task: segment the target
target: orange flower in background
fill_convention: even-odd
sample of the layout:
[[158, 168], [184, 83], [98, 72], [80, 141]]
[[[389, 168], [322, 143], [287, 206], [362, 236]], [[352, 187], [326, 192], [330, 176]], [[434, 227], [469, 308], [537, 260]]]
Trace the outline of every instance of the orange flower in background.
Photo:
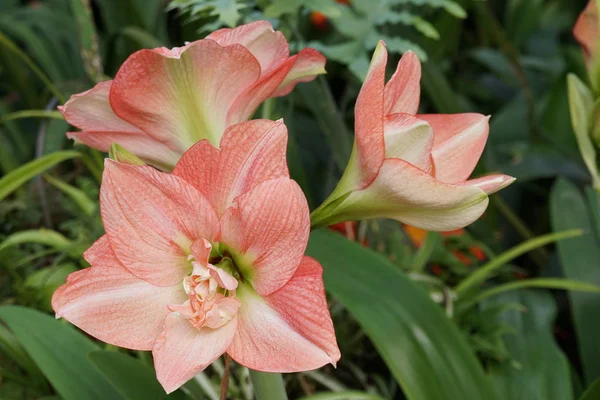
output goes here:
[[119, 144], [148, 163], [163, 170], [171, 170], [183, 153], [199, 140], [207, 139], [217, 147], [225, 130], [229, 126], [249, 119], [264, 100], [288, 94], [297, 83], [309, 81], [324, 73], [325, 57], [313, 49], [304, 49], [299, 54], [290, 56], [288, 43], [282, 33], [274, 30], [268, 21], [258, 21], [232, 29], [220, 29], [204, 39], [173, 49], [159, 48], [135, 52], [123, 64], [113, 80], [100, 83], [90, 90], [73, 96], [59, 109], [67, 121], [82, 131], [67, 133], [68, 137], [106, 153], [113, 143]]
[[294, 372], [312, 370], [329, 363], [335, 364], [340, 357], [324, 291], [321, 264], [304, 254], [310, 231], [308, 204], [299, 186], [289, 178], [286, 161], [287, 129], [282, 122], [256, 120], [231, 126], [225, 133], [218, 149], [204, 139], [185, 153], [171, 174], [160, 172], [149, 166], [134, 166], [107, 160], [101, 186], [101, 214], [106, 233], [83, 254], [92, 267], [71, 274], [55, 293], [51, 302], [58, 318], [63, 317], [89, 334], [114, 345], [136, 350], [152, 350], [158, 380], [167, 392], [172, 392], [225, 353], [247, 368], [269, 372]]
[[[477, 246], [470, 246], [467, 253], [457, 249], [452, 251], [453, 255], [463, 263], [464, 265], [469, 266], [473, 264], [473, 259], [479, 261], [483, 261], [487, 258], [483, 250]], [[422, 245], [427, 235], [428, 231], [408, 225], [403, 224], [403, 228], [408, 237], [413, 245], [418, 248]], [[466, 233], [465, 229], [458, 229], [452, 231], [440, 232], [443, 238], [446, 239], [453, 237], [459, 237], [465, 235]], [[438, 270], [441, 267], [437, 266]]]
[[[328, 27], [328, 20], [327, 16], [322, 13], [318, 11], [313, 11], [310, 15], [311, 24], [320, 30], [326, 30]], [[350, 5], [350, 0], [335, 0], [335, 2], [341, 4], [346, 5]]]

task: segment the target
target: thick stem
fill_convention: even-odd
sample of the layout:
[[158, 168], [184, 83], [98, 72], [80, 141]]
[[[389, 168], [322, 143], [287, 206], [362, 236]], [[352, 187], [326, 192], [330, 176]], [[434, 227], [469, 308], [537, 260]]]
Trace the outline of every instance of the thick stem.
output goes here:
[[227, 398], [228, 390], [229, 386], [229, 382], [230, 366], [231, 358], [226, 352], [224, 355], [225, 362], [225, 366], [224, 371], [222, 378], [220, 390], [220, 400], [226, 400]]
[[250, 369], [250, 376], [253, 386], [256, 400], [286, 400], [288, 399], [285, 388], [284, 382], [281, 374], [261, 372]]

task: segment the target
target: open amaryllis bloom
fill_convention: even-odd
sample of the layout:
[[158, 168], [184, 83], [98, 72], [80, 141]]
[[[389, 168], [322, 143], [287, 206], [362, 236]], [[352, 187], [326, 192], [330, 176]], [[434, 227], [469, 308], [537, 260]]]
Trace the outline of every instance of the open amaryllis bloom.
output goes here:
[[171, 174], [160, 172], [151, 167], [121, 164], [111, 160], [106, 162], [101, 191], [101, 214], [106, 232], [84, 255], [92, 267], [72, 274], [52, 298], [57, 317], [63, 317], [90, 334], [106, 342], [129, 349], [152, 350], [158, 379], [168, 393], [175, 390], [225, 352], [239, 363], [252, 369], [271, 372], [291, 372], [315, 369], [329, 363], [335, 364], [340, 357], [325, 296], [320, 263], [304, 255], [308, 239], [310, 222], [307, 202], [300, 188], [289, 178], [285, 157], [288, 132], [282, 122], [256, 120], [235, 125], [227, 129], [219, 149], [204, 139], [186, 152]]
[[392, 218], [426, 230], [447, 231], [464, 227], [477, 219], [487, 207], [489, 194], [508, 186], [515, 178], [503, 175], [492, 175], [467, 181], [482, 154], [488, 135], [488, 117], [478, 114], [432, 115], [416, 115], [419, 106], [421, 65], [417, 57], [409, 52], [403, 56], [395, 73], [386, 85], [385, 78], [387, 50], [381, 41], [375, 51], [367, 76], [357, 100], [355, 111], [355, 141], [351, 158], [344, 174], [334, 192], [313, 214], [313, 225], [320, 226], [351, 220], [374, 218]]
[[325, 59], [317, 50], [305, 49], [296, 55], [290, 57], [288, 44], [282, 33], [274, 30], [268, 21], [258, 21], [233, 29], [220, 29], [206, 38], [172, 50], [161, 48], [139, 51], [131, 55], [120, 68], [113, 81], [103, 82], [83, 93], [72, 96], [60, 110], [67, 121], [83, 131], [68, 133], [69, 137], [101, 151], [107, 151], [112, 143], [117, 143], [147, 162], [163, 170], [171, 170], [182, 154], [199, 140], [207, 139], [217, 147], [226, 127], [249, 119], [263, 101], [270, 97], [287, 95], [298, 82], [310, 81], [324, 72]]

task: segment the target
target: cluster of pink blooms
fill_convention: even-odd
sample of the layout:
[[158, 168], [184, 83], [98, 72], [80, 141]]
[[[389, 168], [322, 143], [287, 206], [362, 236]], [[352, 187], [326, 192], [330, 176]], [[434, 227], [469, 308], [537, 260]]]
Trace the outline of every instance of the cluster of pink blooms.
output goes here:
[[[286, 160], [287, 129], [283, 121], [249, 120], [264, 99], [288, 94], [297, 83], [311, 80], [324, 71], [325, 57], [310, 48], [290, 57], [287, 40], [268, 23], [261, 21], [231, 29], [223, 29], [181, 48], [137, 51], [124, 63], [113, 81], [100, 83], [89, 91], [74, 96], [60, 109], [67, 121], [82, 131], [67, 134], [77, 141], [104, 152], [117, 143], [149, 166], [106, 160], [100, 196], [101, 215], [106, 233], [83, 254], [92, 267], [71, 274], [52, 299], [57, 314], [99, 339], [124, 348], [153, 351], [157, 377], [168, 393], [176, 389], [225, 353], [247, 368], [271, 372], [308, 371], [339, 360], [340, 356], [322, 282], [322, 265], [305, 255], [312, 220], [304, 193], [289, 176]], [[488, 134], [488, 118], [478, 114], [444, 115], [417, 115], [420, 93], [420, 63], [412, 53], [405, 54], [390, 81], [385, 85], [387, 51], [380, 42], [356, 105], [355, 147], [344, 176], [331, 196], [312, 215], [313, 226], [366, 218], [393, 218], [424, 229], [453, 230], [473, 222], [486, 210], [488, 194], [507, 186], [514, 179], [500, 174], [467, 181], [483, 150]]]

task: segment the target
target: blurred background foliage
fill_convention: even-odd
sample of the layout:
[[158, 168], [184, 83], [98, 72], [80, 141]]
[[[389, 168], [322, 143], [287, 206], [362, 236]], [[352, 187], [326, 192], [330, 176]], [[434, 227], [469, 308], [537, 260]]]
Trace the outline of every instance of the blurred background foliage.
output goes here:
[[[0, 399], [217, 399], [224, 364], [218, 361], [174, 394], [166, 396], [154, 378], [150, 353], [125, 351], [96, 341], [51, 315], [50, 296], [70, 272], [88, 266], [80, 255], [102, 232], [97, 200], [104, 155], [66, 140], [67, 124], [56, 110], [67, 98], [113, 76], [130, 53], [143, 48], [180, 45], [203, 37], [213, 30], [265, 18], [286, 35], [294, 51], [311, 45], [326, 54], [328, 75], [298, 87], [290, 96], [267, 102], [256, 115], [265, 118], [284, 118], [290, 131], [289, 168], [314, 208], [331, 192], [346, 164], [352, 145], [353, 106], [377, 39], [385, 39], [394, 66], [404, 50], [414, 50], [423, 61], [421, 113], [477, 112], [492, 115], [489, 142], [475, 175], [498, 171], [517, 177], [519, 181], [493, 198], [485, 217], [465, 230], [446, 233], [426, 232], [391, 221], [351, 222], [313, 233], [308, 252], [323, 263], [331, 310], [343, 356], [336, 370], [325, 366], [322, 370], [284, 376], [290, 399], [454, 399], [559, 400], [600, 398], [600, 296], [595, 285], [600, 285], [600, 197], [581, 158], [570, 120], [566, 76], [570, 72], [587, 81], [582, 55], [570, 32], [585, 0], [176, 0], [1, 0], [0, 5], [0, 321]], [[253, 399], [248, 369], [234, 364], [229, 395], [235, 399]]]

